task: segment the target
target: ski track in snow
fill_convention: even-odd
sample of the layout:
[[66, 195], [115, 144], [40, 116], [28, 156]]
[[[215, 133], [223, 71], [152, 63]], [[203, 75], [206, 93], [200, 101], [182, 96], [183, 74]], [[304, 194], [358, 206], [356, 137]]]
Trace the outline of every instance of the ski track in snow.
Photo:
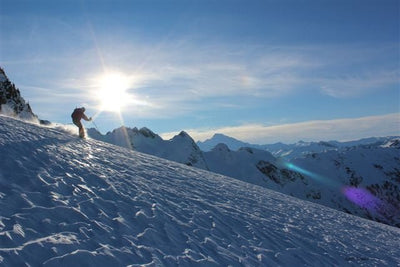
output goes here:
[[132, 266], [141, 265], [156, 266], [160, 265], [173, 266], [273, 266], [277, 265], [292, 266], [400, 266], [400, 229], [366, 220], [233, 179], [90, 139], [82, 140], [72, 135], [53, 128], [43, 127], [0, 116], [0, 244], [0, 266]]

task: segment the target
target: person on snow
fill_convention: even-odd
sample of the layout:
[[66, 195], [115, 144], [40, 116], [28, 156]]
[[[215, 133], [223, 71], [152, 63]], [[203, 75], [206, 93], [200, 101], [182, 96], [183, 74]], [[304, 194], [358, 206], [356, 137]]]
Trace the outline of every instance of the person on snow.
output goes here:
[[71, 115], [73, 123], [79, 128], [79, 135], [82, 139], [83, 138], [85, 137], [85, 133], [84, 128], [81, 122], [81, 119], [83, 119], [87, 121], [91, 121], [92, 120], [91, 116], [89, 119], [84, 113], [86, 108], [82, 107], [80, 108], [76, 108]]

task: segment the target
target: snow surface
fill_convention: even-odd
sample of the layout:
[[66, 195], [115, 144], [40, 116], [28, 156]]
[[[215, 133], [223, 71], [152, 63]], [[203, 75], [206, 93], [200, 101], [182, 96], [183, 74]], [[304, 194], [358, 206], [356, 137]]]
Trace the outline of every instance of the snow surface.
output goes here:
[[400, 264], [400, 229], [366, 220], [234, 179], [140, 153], [91, 139], [82, 140], [67, 132], [48, 127], [43, 127], [0, 116], [0, 228], [0, 264], [6, 266], [135, 266], [143, 265], [190, 266], [273, 266], [277, 265], [292, 266], [395, 266]]

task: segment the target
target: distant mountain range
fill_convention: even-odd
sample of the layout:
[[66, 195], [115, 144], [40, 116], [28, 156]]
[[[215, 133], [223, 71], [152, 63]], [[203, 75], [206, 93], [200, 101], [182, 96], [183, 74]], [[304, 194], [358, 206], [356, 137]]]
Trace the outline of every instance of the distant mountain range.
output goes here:
[[312, 153], [319, 153], [331, 150], [339, 150], [344, 148], [356, 146], [360, 145], [377, 144], [385, 143], [394, 137], [375, 137], [360, 139], [361, 140], [343, 142], [333, 141], [306, 142], [302, 141], [292, 144], [288, 144], [280, 143], [260, 145], [247, 143], [225, 135], [217, 133], [211, 138], [204, 141], [205, 142], [198, 141], [197, 144], [202, 151], [210, 151], [217, 145], [221, 143], [226, 144], [230, 150], [235, 151], [243, 147], [247, 147], [254, 148], [271, 152], [276, 157], [294, 158], [306, 155]]

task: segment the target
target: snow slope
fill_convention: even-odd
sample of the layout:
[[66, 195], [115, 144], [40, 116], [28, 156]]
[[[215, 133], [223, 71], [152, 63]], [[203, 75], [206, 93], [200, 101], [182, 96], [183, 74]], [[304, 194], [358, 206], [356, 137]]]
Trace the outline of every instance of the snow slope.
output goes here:
[[210, 171], [248, 182], [256, 185], [267, 186], [269, 179], [264, 176], [264, 174], [257, 169], [258, 162], [262, 159], [266, 161], [275, 162], [275, 158], [268, 152], [251, 148], [242, 148], [236, 151], [230, 150], [226, 144], [219, 144], [211, 152], [204, 152], [204, 156]]
[[276, 265], [297, 266], [363, 266], [395, 266], [400, 264], [400, 229], [366, 220], [230, 178], [90, 139], [82, 140], [59, 129], [39, 126], [0, 116], [0, 245], [0, 264], [6, 266], [135, 266], [143, 265], [190, 266], [272, 266]]

